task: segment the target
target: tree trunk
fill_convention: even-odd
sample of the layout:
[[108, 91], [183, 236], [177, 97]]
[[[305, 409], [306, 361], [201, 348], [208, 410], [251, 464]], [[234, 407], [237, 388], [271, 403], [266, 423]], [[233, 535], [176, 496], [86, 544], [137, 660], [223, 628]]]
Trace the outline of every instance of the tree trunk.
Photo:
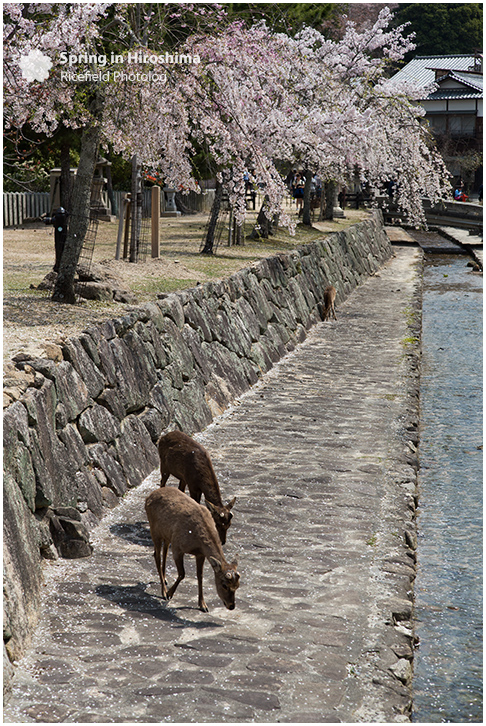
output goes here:
[[70, 163], [70, 144], [68, 140], [62, 141], [60, 149], [60, 206], [69, 212], [71, 208], [71, 186]]
[[211, 209], [209, 224], [204, 248], [201, 252], [203, 254], [213, 254], [215, 232], [222, 201], [223, 189], [221, 183], [217, 182], [215, 195]]
[[112, 215], [118, 215], [118, 209], [114, 193], [112, 180], [111, 167], [112, 166], [108, 165], [106, 166], [107, 192], [108, 196], [111, 206], [111, 211]]
[[242, 246], [245, 244], [244, 240], [243, 225], [238, 225], [235, 220], [235, 245]]
[[53, 301], [72, 304], [76, 302], [74, 283], [78, 261], [90, 221], [90, 207], [92, 182], [98, 157], [101, 134], [101, 128], [100, 124], [103, 108], [103, 94], [96, 89], [90, 104], [90, 109], [93, 119], [93, 123], [85, 127], [82, 133], [79, 163], [72, 190], [72, 202], [67, 236], [52, 297]]
[[228, 246], [244, 246], [244, 233], [243, 224], [239, 225], [235, 217], [233, 210], [231, 210], [230, 215], [229, 229]]
[[326, 204], [324, 215], [325, 220], [333, 220], [333, 213], [335, 197], [336, 185], [334, 181], [329, 181], [324, 184], [323, 190], [325, 194]]
[[230, 208], [229, 216], [228, 233], [228, 246], [231, 247], [234, 243], [234, 216], [233, 209]]
[[303, 204], [303, 208], [302, 223], [306, 226], [312, 227], [311, 214], [311, 195], [312, 173], [309, 169], [304, 171], [305, 180], [304, 193]]
[[321, 185], [320, 199], [319, 214], [318, 221], [323, 221], [325, 218], [326, 201], [325, 194], [325, 185]]
[[271, 221], [267, 216], [265, 212], [265, 208], [269, 197], [265, 197], [259, 212], [255, 226], [252, 232], [249, 236], [250, 239], [266, 239], [273, 234], [273, 225], [277, 223], [277, 219], [275, 216]]
[[74, 304], [76, 300], [74, 288], [74, 281], [79, 258], [89, 224], [90, 214], [91, 187], [98, 155], [101, 132], [100, 125], [86, 127], [82, 134], [79, 164], [72, 191], [72, 206], [67, 237], [53, 294], [52, 299], [58, 302]]

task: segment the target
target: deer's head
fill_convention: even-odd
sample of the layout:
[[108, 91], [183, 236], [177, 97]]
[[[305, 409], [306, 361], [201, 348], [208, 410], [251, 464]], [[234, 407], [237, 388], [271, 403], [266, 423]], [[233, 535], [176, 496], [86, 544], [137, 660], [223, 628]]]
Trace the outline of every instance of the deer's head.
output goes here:
[[237, 570], [237, 561], [235, 560], [230, 564], [223, 560], [222, 561], [210, 556], [209, 561], [214, 570], [216, 588], [219, 596], [227, 608], [231, 610], [235, 608], [235, 592], [239, 585], [240, 576]]
[[230, 525], [233, 514], [231, 511], [236, 501], [236, 496], [227, 504], [222, 506], [216, 505], [206, 500], [206, 505], [212, 516], [222, 544], [225, 544], [226, 540], [226, 532]]

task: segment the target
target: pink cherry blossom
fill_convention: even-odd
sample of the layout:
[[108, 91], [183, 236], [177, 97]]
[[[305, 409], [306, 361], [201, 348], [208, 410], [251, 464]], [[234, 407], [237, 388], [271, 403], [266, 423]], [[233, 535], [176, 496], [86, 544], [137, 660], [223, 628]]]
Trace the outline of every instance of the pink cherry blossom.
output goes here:
[[[62, 78], [61, 53], [102, 53], [106, 23], [119, 34], [119, 55], [140, 51], [150, 56], [166, 52], [159, 44], [155, 17], [144, 17], [144, 37], [135, 42], [134, 30], [129, 26], [126, 4], [99, 3], [37, 4], [4, 3], [4, 106], [7, 125], [20, 128], [28, 124], [35, 130], [52, 135], [60, 124], [77, 128], [96, 123], [82, 94], [98, 93], [104, 104], [100, 125], [102, 142], [129, 157], [136, 153], [142, 163], [158, 171], [168, 184], [187, 190], [199, 190], [192, 163], [197, 144], [205, 148], [220, 172], [239, 223], [245, 218], [244, 173], [267, 195], [267, 215], [280, 214], [280, 223], [294, 226], [281, 204], [288, 193], [280, 174], [285, 165], [298, 165], [319, 174], [322, 179], [348, 185], [357, 175], [376, 187], [393, 178], [398, 180], [398, 201], [413, 223], [423, 223], [422, 197], [436, 201], [447, 193], [447, 172], [432, 143], [418, 104], [418, 88], [398, 84], [386, 76], [389, 64], [401, 59], [414, 46], [405, 28], [390, 28], [391, 12], [385, 8], [372, 28], [360, 32], [349, 22], [341, 41], [331, 41], [307, 26], [296, 37], [271, 32], [263, 21], [246, 28], [244, 22], [225, 23], [223, 7], [183, 3], [166, 21], [188, 24], [188, 14], [204, 23], [204, 32], [194, 31], [176, 52], [199, 58], [200, 63], [156, 65], [140, 62], [104, 66], [110, 73], [110, 81], [80, 84]], [[51, 58], [53, 66], [46, 81], [27, 81], [22, 75], [19, 60], [36, 49]], [[115, 70], [130, 71], [130, 80], [114, 80]], [[76, 71], [93, 70], [93, 63], [79, 63]], [[147, 80], [148, 71], [160, 71], [158, 77]]]

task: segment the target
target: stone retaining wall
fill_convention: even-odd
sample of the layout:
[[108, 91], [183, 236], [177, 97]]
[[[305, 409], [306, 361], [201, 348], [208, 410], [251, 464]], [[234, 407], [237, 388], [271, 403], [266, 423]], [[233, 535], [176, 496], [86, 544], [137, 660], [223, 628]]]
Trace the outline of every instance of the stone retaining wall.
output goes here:
[[89, 528], [99, 521], [106, 507], [112, 508], [129, 488], [138, 485], [158, 464], [156, 441], [163, 431], [178, 428], [190, 434], [203, 429], [278, 360], [305, 338], [307, 330], [320, 319], [319, 308], [325, 286], [334, 284], [339, 304], [362, 279], [374, 273], [392, 252], [378, 212], [369, 220], [287, 254], [261, 260], [224, 281], [210, 282], [163, 298], [132, 310], [126, 316], [88, 327], [80, 336], [66, 340], [62, 346], [45, 345], [44, 357], [16, 356], [7, 376], [5, 392], [10, 403], [4, 414], [4, 607], [4, 638], [9, 659], [15, 660], [23, 653], [35, 624], [42, 582], [42, 558], [90, 556]]

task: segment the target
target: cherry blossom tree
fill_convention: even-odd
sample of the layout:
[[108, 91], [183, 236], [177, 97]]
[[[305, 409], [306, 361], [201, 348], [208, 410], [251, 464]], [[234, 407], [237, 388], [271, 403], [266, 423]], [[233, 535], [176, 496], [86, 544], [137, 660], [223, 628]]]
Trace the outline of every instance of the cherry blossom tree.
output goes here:
[[414, 101], [419, 98], [419, 88], [400, 86], [387, 76], [388, 65], [399, 60], [414, 46], [402, 27], [390, 29], [391, 13], [386, 7], [371, 28], [360, 32], [350, 23], [341, 41], [326, 40], [316, 29], [306, 28], [295, 37], [271, 33], [263, 22], [247, 28], [241, 23], [234, 24], [216, 37], [192, 38], [204, 62], [198, 69], [191, 69], [189, 99], [191, 92], [206, 100], [203, 104], [189, 105], [193, 133], [205, 136], [214, 157], [228, 172], [227, 191], [240, 219], [244, 217], [243, 173], [250, 170], [254, 182], [265, 189], [267, 217], [279, 214], [281, 223], [292, 224], [280, 206], [286, 193], [278, 169], [278, 162], [300, 163], [326, 180], [347, 183], [358, 169], [361, 180], [379, 186], [391, 179], [398, 179], [397, 200], [413, 223], [424, 223], [422, 196], [427, 195], [434, 202], [447, 194], [447, 173], [440, 157], [434, 150], [426, 127], [421, 123], [422, 109]]
[[74, 275], [89, 221], [90, 190], [101, 137], [101, 120], [103, 105], [102, 90], [63, 82], [58, 72], [52, 72], [54, 60], [64, 53], [77, 56], [87, 52], [99, 38], [99, 21], [105, 15], [108, 5], [92, 3], [65, 5], [45, 3], [20, 4], [16, 3], [4, 3], [4, 104], [6, 124], [20, 128], [26, 125], [38, 132], [52, 135], [61, 124], [67, 127], [82, 129], [80, 159], [73, 191], [73, 205], [68, 238], [57, 279], [55, 299], [66, 302], [74, 302]]
[[[210, 29], [221, 15], [221, 7], [216, 5], [206, 21], [207, 9], [191, 4], [182, 5], [154, 3], [142, 14], [141, 5], [117, 3], [4, 3], [5, 118], [7, 126], [21, 128], [27, 125], [35, 131], [51, 135], [61, 126], [77, 129], [81, 132], [80, 159], [73, 189], [68, 234], [53, 295], [54, 301], [75, 303], [74, 282], [77, 264], [89, 222], [91, 184], [100, 145], [109, 143], [131, 155], [136, 152], [142, 161], [150, 161], [165, 169], [169, 178], [192, 179], [186, 188], [196, 188], [187, 154], [188, 142], [187, 109], [177, 81], [177, 68], [168, 74], [170, 82], [167, 86], [165, 73], [154, 74], [146, 81], [154, 67], [144, 56], [152, 57], [153, 49], [147, 47], [149, 34], [159, 42], [165, 41], [175, 23], [178, 28], [187, 25], [183, 20], [189, 18], [194, 29], [203, 18], [205, 27]], [[119, 58], [130, 53], [137, 59], [130, 66], [113, 64], [114, 52]]]
[[397, 201], [413, 223], [424, 223], [421, 197], [427, 194], [434, 202], [447, 194], [446, 180], [448, 175], [441, 158], [432, 148], [431, 139], [426, 127], [420, 120], [424, 112], [415, 101], [420, 97], [420, 90], [412, 85], [400, 86], [386, 74], [389, 64], [398, 62], [413, 46], [412, 38], [405, 36], [405, 27], [389, 28], [393, 14], [384, 7], [373, 27], [360, 32], [349, 22], [342, 39], [336, 42], [323, 39], [321, 33], [306, 27], [295, 39], [289, 38], [290, 52], [297, 59], [296, 67], [306, 67], [306, 74], [295, 74], [295, 90], [299, 100], [296, 104], [302, 132], [294, 136], [294, 156], [324, 180], [347, 184], [357, 169], [361, 180], [379, 186], [393, 178], [399, 182]]
[[[7, 69], [5, 99], [7, 123], [18, 126], [26, 123], [49, 134], [60, 124], [82, 129], [82, 142], [69, 232], [53, 298], [65, 302], [74, 302], [74, 275], [89, 215], [89, 192], [99, 145], [108, 143], [128, 157], [135, 154], [142, 164], [156, 168], [168, 184], [178, 189], [198, 190], [192, 162], [198, 146], [205, 145], [219, 169], [219, 182], [224, 185], [239, 224], [245, 217], [245, 173], [265, 194], [265, 214], [270, 219], [276, 216], [292, 230], [293, 223], [281, 206], [288, 192], [280, 173], [281, 163], [300, 163], [326, 181], [347, 182], [357, 169], [362, 179], [377, 185], [395, 177], [398, 181], [397, 201], [415, 223], [423, 220], [421, 197], [427, 195], [435, 202], [445, 191], [446, 172], [421, 123], [416, 89], [400, 87], [385, 75], [387, 62], [399, 60], [411, 48], [411, 40], [404, 35], [404, 28], [390, 29], [391, 13], [385, 8], [372, 28], [360, 32], [350, 23], [340, 41], [327, 40], [315, 29], [305, 27], [294, 37], [270, 31], [263, 21], [248, 27], [241, 21], [225, 25], [221, 6], [171, 5], [163, 18], [157, 10], [143, 14], [131, 4], [63, 4], [9, 4], [4, 5], [9, 21], [4, 26]], [[179, 55], [194, 62], [159, 62], [168, 24], [186, 25], [184, 13], [191, 13], [191, 26], [177, 49]], [[76, 70], [92, 74], [109, 71], [107, 78], [74, 83], [63, 77], [61, 61], [69, 53], [78, 59]], [[29, 80], [33, 65], [22, 71], [23, 57], [38, 61], [38, 52], [53, 63], [48, 76]], [[197, 25], [204, 15], [204, 33]], [[130, 60], [129, 69], [116, 61]]]

